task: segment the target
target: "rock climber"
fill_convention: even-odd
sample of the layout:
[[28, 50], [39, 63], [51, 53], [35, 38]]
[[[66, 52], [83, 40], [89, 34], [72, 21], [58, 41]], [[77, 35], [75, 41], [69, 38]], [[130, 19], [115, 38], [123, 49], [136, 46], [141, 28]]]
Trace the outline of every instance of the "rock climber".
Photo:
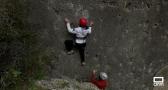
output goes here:
[[73, 41], [70, 40], [66, 41], [65, 40], [65, 45], [68, 52], [68, 54], [74, 53], [73, 52], [73, 46], [74, 46], [78, 49], [80, 56], [81, 60], [81, 64], [82, 66], [86, 64], [85, 61], [85, 51], [86, 43], [86, 39], [89, 34], [91, 34], [91, 29], [93, 25], [93, 21], [90, 21], [90, 25], [88, 27], [88, 21], [85, 17], [81, 17], [83, 18], [80, 18], [79, 22], [79, 26], [75, 28], [71, 28], [69, 19], [65, 18], [66, 26], [68, 30], [68, 32], [75, 35], [75, 45], [73, 45]]
[[100, 90], [105, 90], [107, 86], [107, 79], [108, 77], [106, 73], [104, 72], [100, 72], [98, 79], [96, 77], [96, 70], [93, 70], [91, 77], [91, 83], [92, 83], [97, 86]]

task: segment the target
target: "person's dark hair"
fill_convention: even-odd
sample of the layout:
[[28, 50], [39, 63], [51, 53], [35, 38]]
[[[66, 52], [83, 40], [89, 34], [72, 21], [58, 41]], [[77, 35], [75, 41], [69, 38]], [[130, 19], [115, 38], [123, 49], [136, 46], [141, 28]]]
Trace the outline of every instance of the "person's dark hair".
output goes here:
[[100, 76], [97, 78], [100, 80], [102, 80]]
[[78, 26], [86, 29], [90, 28], [89, 27], [89, 26], [84, 27], [80, 25]]

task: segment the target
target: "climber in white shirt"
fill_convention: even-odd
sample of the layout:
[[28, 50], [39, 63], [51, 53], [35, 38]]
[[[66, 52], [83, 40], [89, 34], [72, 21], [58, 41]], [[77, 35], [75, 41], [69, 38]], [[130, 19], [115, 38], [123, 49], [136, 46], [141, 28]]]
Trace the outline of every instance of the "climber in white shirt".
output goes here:
[[[75, 34], [75, 45], [79, 51], [80, 56], [81, 60], [81, 64], [84, 65], [85, 65], [85, 51], [86, 43], [86, 39], [89, 34], [91, 34], [91, 30], [93, 23], [91, 20], [90, 25], [91, 26], [87, 26], [88, 22], [86, 18], [82, 17], [81, 19], [80, 17], [79, 23], [79, 27], [75, 28], [71, 28], [70, 23], [70, 22], [66, 17], [65, 19], [66, 25], [69, 33], [74, 34]], [[70, 41], [66, 41], [65, 44], [68, 51], [68, 53], [72, 53], [73, 52], [72, 48], [73, 50], [73, 44], [72, 44], [73, 42], [69, 40]]]

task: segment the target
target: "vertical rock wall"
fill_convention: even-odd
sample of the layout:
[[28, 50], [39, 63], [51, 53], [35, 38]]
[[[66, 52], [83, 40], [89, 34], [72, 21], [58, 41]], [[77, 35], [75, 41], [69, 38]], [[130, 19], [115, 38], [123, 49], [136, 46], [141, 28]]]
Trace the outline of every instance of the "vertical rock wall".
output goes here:
[[[31, 26], [32, 29], [39, 33], [39, 47], [45, 49], [46, 56], [47, 54], [51, 62], [48, 65], [49, 70], [48, 71], [50, 77], [56, 77], [65, 76], [79, 80], [87, 80], [89, 74], [92, 69], [98, 69], [98, 71], [104, 71], [108, 73], [109, 77], [109, 85], [108, 90], [152, 90], [153, 86], [152, 78], [159, 69], [164, 66], [168, 63], [168, 45], [168, 41], [167, 37], [168, 33], [167, 29], [168, 3], [166, 0], [26, 0], [23, 2], [28, 3], [29, 13], [27, 20]], [[95, 24], [93, 27], [93, 33], [89, 36], [87, 44], [86, 53], [86, 66], [82, 67], [80, 65], [80, 60], [79, 56], [77, 52], [72, 55], [67, 55], [65, 51], [64, 41], [68, 39], [72, 39], [71, 35], [68, 34], [63, 20], [67, 16], [71, 21], [73, 27], [76, 27], [78, 20], [81, 16], [86, 16], [89, 20], [93, 20]]]

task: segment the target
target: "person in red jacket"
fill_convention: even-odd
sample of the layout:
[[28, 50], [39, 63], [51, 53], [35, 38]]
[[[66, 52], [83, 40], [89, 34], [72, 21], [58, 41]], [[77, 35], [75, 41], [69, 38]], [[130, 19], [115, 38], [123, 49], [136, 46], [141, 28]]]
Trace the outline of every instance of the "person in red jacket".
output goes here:
[[107, 86], [107, 79], [108, 77], [106, 73], [104, 72], [100, 72], [99, 78], [97, 80], [96, 75], [96, 71], [94, 69], [91, 76], [91, 83], [92, 83], [97, 86], [100, 90], [105, 90]]

